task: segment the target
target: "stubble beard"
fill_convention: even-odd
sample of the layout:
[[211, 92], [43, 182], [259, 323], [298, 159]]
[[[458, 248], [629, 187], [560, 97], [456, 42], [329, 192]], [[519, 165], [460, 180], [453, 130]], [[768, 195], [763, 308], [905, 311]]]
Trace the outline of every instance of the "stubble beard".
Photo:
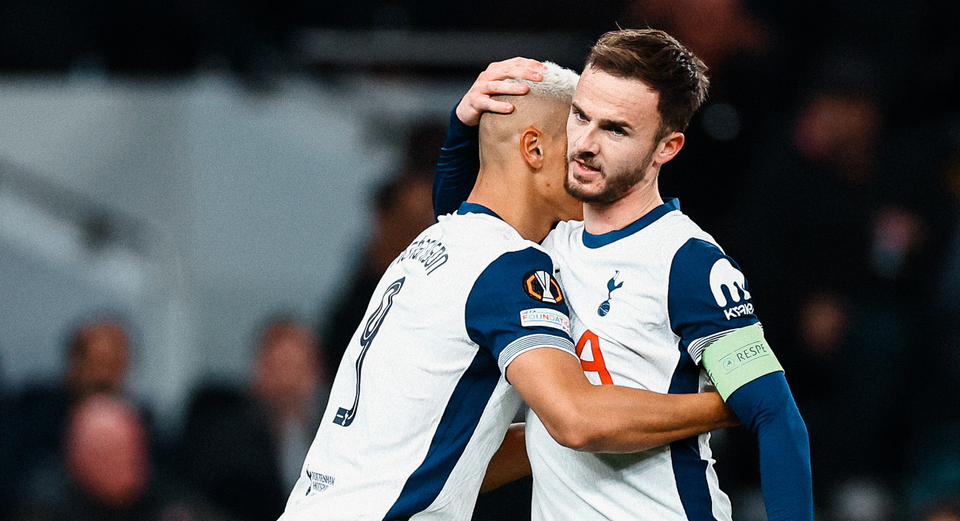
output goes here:
[[[591, 183], [596, 186], [601, 180], [604, 184], [602, 189], [597, 192], [590, 192], [585, 189], [588, 185], [574, 173], [572, 164], [576, 160], [581, 160], [593, 166], [594, 155], [590, 153], [571, 154], [568, 158], [568, 174], [565, 178], [564, 185], [567, 193], [576, 199], [584, 203], [606, 205], [616, 202], [625, 196], [635, 186], [644, 180], [646, 167], [651, 163], [653, 151], [652, 149], [641, 162], [628, 170], [610, 173], [605, 170], [601, 164], [599, 168], [599, 180]], [[572, 184], [571, 178], [575, 179], [579, 184]]]

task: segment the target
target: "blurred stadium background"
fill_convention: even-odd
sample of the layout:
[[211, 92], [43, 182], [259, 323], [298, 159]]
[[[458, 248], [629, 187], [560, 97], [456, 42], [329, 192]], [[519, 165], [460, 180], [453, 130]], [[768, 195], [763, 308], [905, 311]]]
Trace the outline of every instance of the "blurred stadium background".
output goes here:
[[[318, 328], [342, 304], [337, 300], [363, 262], [364, 245], [372, 240], [372, 193], [406, 169], [427, 169], [437, 146], [431, 127], [443, 129], [451, 109], [488, 62], [520, 55], [557, 62], [578, 71], [592, 42], [606, 30], [649, 25], [675, 33], [709, 64], [715, 90], [688, 133], [692, 137], [680, 158], [664, 170], [662, 193], [680, 197], [685, 209], [738, 259], [753, 283], [758, 312], [782, 353], [804, 343], [831, 350], [829, 297], [849, 288], [827, 288], [825, 305], [802, 308], [788, 261], [766, 266], [772, 234], [806, 234], [825, 241], [807, 255], [874, 276], [849, 291], [870, 319], [879, 324], [865, 343], [907, 337], [888, 357], [881, 349], [852, 351], [848, 366], [838, 356], [794, 355], [797, 377], [791, 380], [812, 431], [836, 427], [818, 405], [846, 396], [841, 389], [869, 389], [874, 396], [893, 396], [899, 411], [910, 412], [886, 417], [890, 401], [867, 410], [886, 415], [864, 434], [870, 447], [895, 448], [896, 454], [873, 454], [897, 462], [864, 473], [879, 478], [889, 501], [917, 513], [927, 499], [913, 484], [922, 479], [956, 478], [960, 466], [920, 478], [916, 462], [908, 456], [918, 440], [936, 429], [954, 433], [956, 378], [960, 374], [960, 248], [956, 214], [960, 200], [960, 4], [954, 0], [624, 0], [479, 2], [360, 0], [352, 2], [277, 0], [0, 0], [0, 383], [7, 394], [61, 372], [67, 328], [78, 319], [105, 310], [122, 313], [133, 328], [132, 392], [154, 409], [162, 429], [176, 430], [188, 393], [202, 378], [244, 378], [252, 356], [252, 338], [263, 316], [280, 309], [296, 312]], [[844, 237], [834, 237], [824, 201], [847, 201], [850, 194], [878, 193], [863, 204], [841, 205], [857, 213], [873, 239], [867, 264], [845, 261]], [[818, 193], [819, 180], [791, 166], [791, 150], [850, 179], [877, 178], [877, 182]], [[772, 187], [783, 170], [814, 186], [789, 205], [772, 198], [790, 192]], [[857, 381], [859, 354], [892, 360]], [[807, 311], [817, 316], [810, 337], [791, 333]], [[950, 453], [960, 442], [955, 434], [930, 435]], [[846, 370], [831, 383], [821, 371], [825, 360]], [[798, 224], [777, 212], [799, 208]]]

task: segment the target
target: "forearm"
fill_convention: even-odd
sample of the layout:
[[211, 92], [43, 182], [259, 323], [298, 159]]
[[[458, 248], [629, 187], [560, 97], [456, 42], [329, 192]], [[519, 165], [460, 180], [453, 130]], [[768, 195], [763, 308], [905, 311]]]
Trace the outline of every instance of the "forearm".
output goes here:
[[525, 423], [514, 423], [509, 429], [501, 446], [491, 459], [481, 486], [480, 493], [484, 493], [531, 474], [531, 468], [525, 446]]
[[719, 428], [740, 424], [738, 420], [716, 393], [686, 394], [665, 394], [611, 385], [594, 386], [585, 379], [578, 357], [557, 349], [534, 349], [518, 356], [507, 368], [507, 377], [540, 419], [552, 437], [560, 444], [573, 449], [594, 452], [626, 453], [642, 451]]
[[777, 372], [764, 376], [745, 385], [729, 396], [728, 402], [742, 420], [745, 427], [757, 436], [760, 460], [761, 487], [769, 521], [811, 521], [813, 517], [813, 500], [808, 433], [782, 372]]
[[734, 414], [723, 402], [717, 393], [685, 394], [665, 394], [606, 385], [594, 387], [585, 398], [583, 405], [589, 411], [595, 411], [592, 415], [587, 412], [583, 415], [595, 424], [590, 427], [581, 427], [591, 435], [577, 450], [591, 452], [626, 453], [646, 450], [714, 430], [740, 424]]
[[440, 152], [435, 172], [433, 191], [434, 208], [436, 216], [443, 215], [454, 212], [469, 195], [475, 182], [479, 169], [479, 142], [477, 134], [477, 127], [468, 127], [459, 120], [454, 112], [451, 116], [446, 142]]

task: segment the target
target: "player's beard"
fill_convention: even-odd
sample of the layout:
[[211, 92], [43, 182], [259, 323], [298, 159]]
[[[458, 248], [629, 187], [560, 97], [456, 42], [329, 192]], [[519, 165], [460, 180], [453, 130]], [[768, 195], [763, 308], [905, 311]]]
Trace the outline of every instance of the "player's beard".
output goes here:
[[[585, 190], [586, 183], [574, 173], [571, 166], [574, 161], [578, 160], [592, 167], [597, 168], [594, 163], [595, 155], [589, 152], [582, 152], [573, 154], [568, 157], [568, 175], [565, 179], [565, 190], [574, 198], [585, 203], [602, 204], [610, 204], [617, 201], [626, 195], [635, 186], [644, 180], [646, 171], [652, 159], [654, 149], [651, 149], [640, 163], [622, 171], [612, 172], [606, 171], [603, 166], [599, 165], [599, 179], [604, 182], [604, 188], [598, 192], [592, 192]], [[572, 175], [580, 184], [571, 184]]]

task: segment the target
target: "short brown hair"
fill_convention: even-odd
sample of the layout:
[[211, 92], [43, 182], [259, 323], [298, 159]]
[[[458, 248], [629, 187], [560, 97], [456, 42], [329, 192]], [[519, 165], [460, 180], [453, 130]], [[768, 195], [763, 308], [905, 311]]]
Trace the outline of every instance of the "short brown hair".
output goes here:
[[593, 47], [586, 61], [586, 68], [594, 68], [617, 77], [641, 80], [659, 93], [658, 108], [661, 120], [657, 135], [658, 140], [674, 131], [684, 131], [693, 115], [706, 97], [709, 81], [706, 75], [707, 66], [681, 43], [664, 31], [653, 29], [622, 29], [604, 34]]

